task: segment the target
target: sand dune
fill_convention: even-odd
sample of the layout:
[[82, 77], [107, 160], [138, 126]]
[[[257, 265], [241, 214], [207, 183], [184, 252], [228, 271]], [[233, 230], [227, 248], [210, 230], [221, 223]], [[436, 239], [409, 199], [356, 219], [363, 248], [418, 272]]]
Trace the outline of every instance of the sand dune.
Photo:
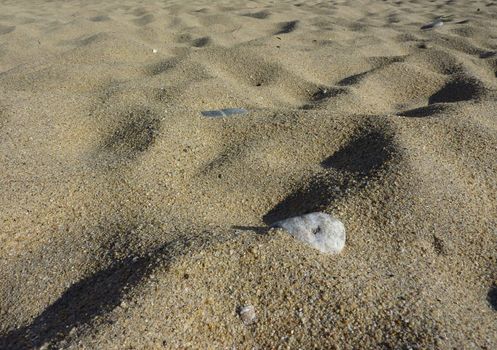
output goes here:
[[[390, 0], [310, 1], [22, 1], [0, 1], [0, 348], [157, 349], [274, 349], [278, 348], [497, 349], [497, 4], [493, 1]], [[320, 210], [338, 217], [348, 230], [345, 250], [339, 255], [327, 256], [268, 226], [279, 219]], [[207, 118], [200, 111], [244, 107], [249, 113], [222, 118]], [[237, 312], [247, 305], [254, 305], [258, 321], [245, 326]], [[420, 28], [442, 15], [444, 26], [428, 30]]]

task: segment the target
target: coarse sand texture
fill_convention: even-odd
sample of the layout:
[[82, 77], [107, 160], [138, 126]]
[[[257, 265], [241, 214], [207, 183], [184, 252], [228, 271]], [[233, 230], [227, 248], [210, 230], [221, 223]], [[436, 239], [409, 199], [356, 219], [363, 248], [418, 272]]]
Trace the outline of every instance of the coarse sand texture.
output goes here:
[[[497, 2], [493, 0], [253, 0], [97, 0], [0, 0], [0, 349], [126, 349], [497, 349]], [[276, 223], [313, 212], [321, 219], [295, 232]]]

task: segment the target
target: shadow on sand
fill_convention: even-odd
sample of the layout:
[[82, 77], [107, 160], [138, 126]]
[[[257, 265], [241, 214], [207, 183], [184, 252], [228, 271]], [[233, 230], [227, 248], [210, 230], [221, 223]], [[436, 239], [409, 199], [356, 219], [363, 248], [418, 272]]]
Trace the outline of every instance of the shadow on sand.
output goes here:
[[75, 283], [28, 325], [11, 331], [6, 334], [0, 336], [0, 349], [7, 349], [11, 350], [22, 349], [38, 348], [47, 343], [52, 343], [60, 341], [68, 335], [72, 328], [89, 323], [96, 317], [110, 312], [120, 304], [124, 296], [142, 280], [151, 274], [159, 265], [167, 268], [174, 259], [187, 252], [200, 250], [211, 244], [213, 240], [210, 236], [202, 235], [194, 238], [181, 237], [165, 244], [143, 256], [129, 256], [122, 260], [115, 262], [108, 267], [97, 272]]
[[347, 144], [321, 163], [324, 169], [334, 169], [336, 172], [330, 171], [324, 172], [314, 177], [303, 186], [288, 196], [265, 215], [263, 219], [266, 224], [270, 225], [277, 221], [287, 218], [321, 210], [339, 198], [345, 196], [347, 189], [355, 189], [364, 187], [366, 178], [373, 177], [381, 166], [392, 157], [392, 141], [383, 131], [359, 131]]

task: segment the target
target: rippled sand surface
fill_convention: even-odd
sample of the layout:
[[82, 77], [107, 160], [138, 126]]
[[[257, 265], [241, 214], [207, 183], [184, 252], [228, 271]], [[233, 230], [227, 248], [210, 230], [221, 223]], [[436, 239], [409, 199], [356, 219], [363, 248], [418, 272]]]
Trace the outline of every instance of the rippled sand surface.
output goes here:
[[[0, 349], [71, 349], [493, 349], [497, 348], [497, 9], [496, 1], [355, 0], [345, 1], [50, 1], [0, 1]], [[280, 219], [316, 211], [332, 214], [344, 223], [347, 233], [346, 247], [340, 255], [325, 255], [268, 226]], [[248, 113], [213, 118], [200, 112], [243, 107]], [[257, 320], [244, 323], [239, 311], [252, 305]], [[441, 16], [444, 25], [421, 29]]]

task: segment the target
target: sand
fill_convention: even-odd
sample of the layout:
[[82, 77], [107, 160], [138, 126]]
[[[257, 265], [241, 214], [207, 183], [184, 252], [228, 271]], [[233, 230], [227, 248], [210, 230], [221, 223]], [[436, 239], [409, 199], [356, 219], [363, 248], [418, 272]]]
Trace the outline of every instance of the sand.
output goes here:
[[[497, 345], [497, 7], [496, 1], [365, 1], [238, 1], [42, 1], [0, 1], [0, 349], [378, 349], [496, 349]], [[269, 226], [279, 219], [321, 210], [342, 220], [348, 233], [345, 249], [338, 255], [326, 255]], [[216, 118], [201, 115], [201, 111], [244, 107], [249, 113]], [[251, 305], [257, 320], [244, 324], [238, 312]], [[443, 15], [443, 26], [423, 31], [420, 28]]]

